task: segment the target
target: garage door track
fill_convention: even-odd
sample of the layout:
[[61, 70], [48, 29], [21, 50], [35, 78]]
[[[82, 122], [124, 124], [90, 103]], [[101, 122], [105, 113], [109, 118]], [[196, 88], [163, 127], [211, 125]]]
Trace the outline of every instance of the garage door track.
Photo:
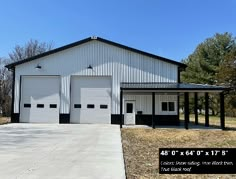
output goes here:
[[49, 124], [8, 124], [0, 126], [0, 177], [6, 179], [30, 179], [32, 178], [37, 179], [41, 178], [59, 179], [63, 178], [67, 179], [90, 178], [111, 178], [118, 179], [125, 178], [125, 173], [120, 132], [119, 126], [111, 125], [91, 125], [67, 124], [63, 125]]

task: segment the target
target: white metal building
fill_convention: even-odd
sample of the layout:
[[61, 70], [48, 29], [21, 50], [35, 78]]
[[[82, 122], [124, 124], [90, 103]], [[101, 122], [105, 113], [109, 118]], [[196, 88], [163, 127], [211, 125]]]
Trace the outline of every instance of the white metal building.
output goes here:
[[[134, 89], [132, 90], [122, 91], [122, 97], [120, 99], [122, 84], [152, 84], [156, 83], [161, 84], [179, 84], [179, 74], [180, 70], [185, 68], [184, 64], [119, 44], [97, 37], [92, 37], [73, 43], [27, 59], [7, 65], [6, 67], [14, 72], [13, 90], [12, 122], [49, 123], [86, 123], [119, 124], [121, 110], [124, 120], [123, 124], [140, 124], [144, 123], [149, 124], [152, 113], [153, 100], [152, 93], [144, 90], [140, 91]], [[178, 91], [171, 91], [171, 93], [167, 93], [163, 90], [154, 94], [155, 98], [155, 116], [159, 117], [160, 121], [165, 122], [164, 116], [169, 115], [167, 123], [179, 123], [178, 110]], [[221, 92], [223, 89], [214, 88]]]

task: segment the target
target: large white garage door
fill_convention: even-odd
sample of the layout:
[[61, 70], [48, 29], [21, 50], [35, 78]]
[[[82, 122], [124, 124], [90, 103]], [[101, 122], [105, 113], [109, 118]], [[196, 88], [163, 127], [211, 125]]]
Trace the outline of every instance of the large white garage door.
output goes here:
[[73, 76], [71, 80], [71, 115], [70, 119], [71, 123], [93, 123], [110, 124], [111, 122], [111, 78], [109, 77], [83, 77]]
[[21, 91], [20, 114], [20, 122], [41, 123], [59, 123], [59, 110], [60, 98], [59, 94], [60, 82], [60, 78], [55, 76], [24, 76], [22, 78], [21, 87]]

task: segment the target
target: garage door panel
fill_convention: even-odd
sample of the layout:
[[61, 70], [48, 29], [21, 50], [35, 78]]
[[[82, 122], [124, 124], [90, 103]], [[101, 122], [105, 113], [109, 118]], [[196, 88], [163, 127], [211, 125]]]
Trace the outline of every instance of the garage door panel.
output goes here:
[[80, 118], [80, 123], [85, 124], [102, 124], [106, 123], [104, 122], [109, 123], [109, 121], [105, 121], [101, 119], [110, 119], [110, 117], [109, 113], [100, 114], [99, 116], [94, 115], [96, 116], [93, 115], [97, 113], [95, 112], [100, 112], [98, 111], [86, 110], [84, 111], [82, 110]]
[[[59, 123], [59, 106], [60, 102], [59, 89], [60, 80], [59, 77], [45, 76], [23, 76], [22, 79], [21, 89], [22, 89], [21, 97], [21, 101], [20, 122], [43, 123]], [[23, 105], [27, 104], [31, 106], [30, 107], [26, 107]]]
[[[71, 99], [71, 123], [110, 123], [111, 113], [111, 78], [109, 77], [73, 77], [71, 81], [71, 90], [72, 88], [71, 94], [72, 98]], [[74, 108], [74, 104], [80, 104], [82, 108]]]
[[[111, 96], [111, 92], [110, 88], [102, 88], [104, 89], [98, 88], [94, 88], [96, 89], [81, 89], [80, 94], [81, 92], [81, 96], [82, 98], [85, 97], [89, 96], [90, 97], [98, 97], [99, 94], [99, 97], [106, 97], [110, 98]], [[87, 94], [90, 93], [89, 95]]]
[[106, 103], [106, 104], [110, 103], [109, 99], [110, 101], [110, 98], [104, 97], [95, 97], [93, 98], [86, 98], [82, 99], [84, 102], [84, 104], [93, 103], [93, 104], [97, 104]]

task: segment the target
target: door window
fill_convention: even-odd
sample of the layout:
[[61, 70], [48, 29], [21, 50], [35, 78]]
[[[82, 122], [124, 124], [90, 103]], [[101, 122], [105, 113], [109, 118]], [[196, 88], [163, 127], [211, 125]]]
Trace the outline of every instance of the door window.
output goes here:
[[126, 106], [126, 113], [133, 113], [133, 103], [127, 103]]

